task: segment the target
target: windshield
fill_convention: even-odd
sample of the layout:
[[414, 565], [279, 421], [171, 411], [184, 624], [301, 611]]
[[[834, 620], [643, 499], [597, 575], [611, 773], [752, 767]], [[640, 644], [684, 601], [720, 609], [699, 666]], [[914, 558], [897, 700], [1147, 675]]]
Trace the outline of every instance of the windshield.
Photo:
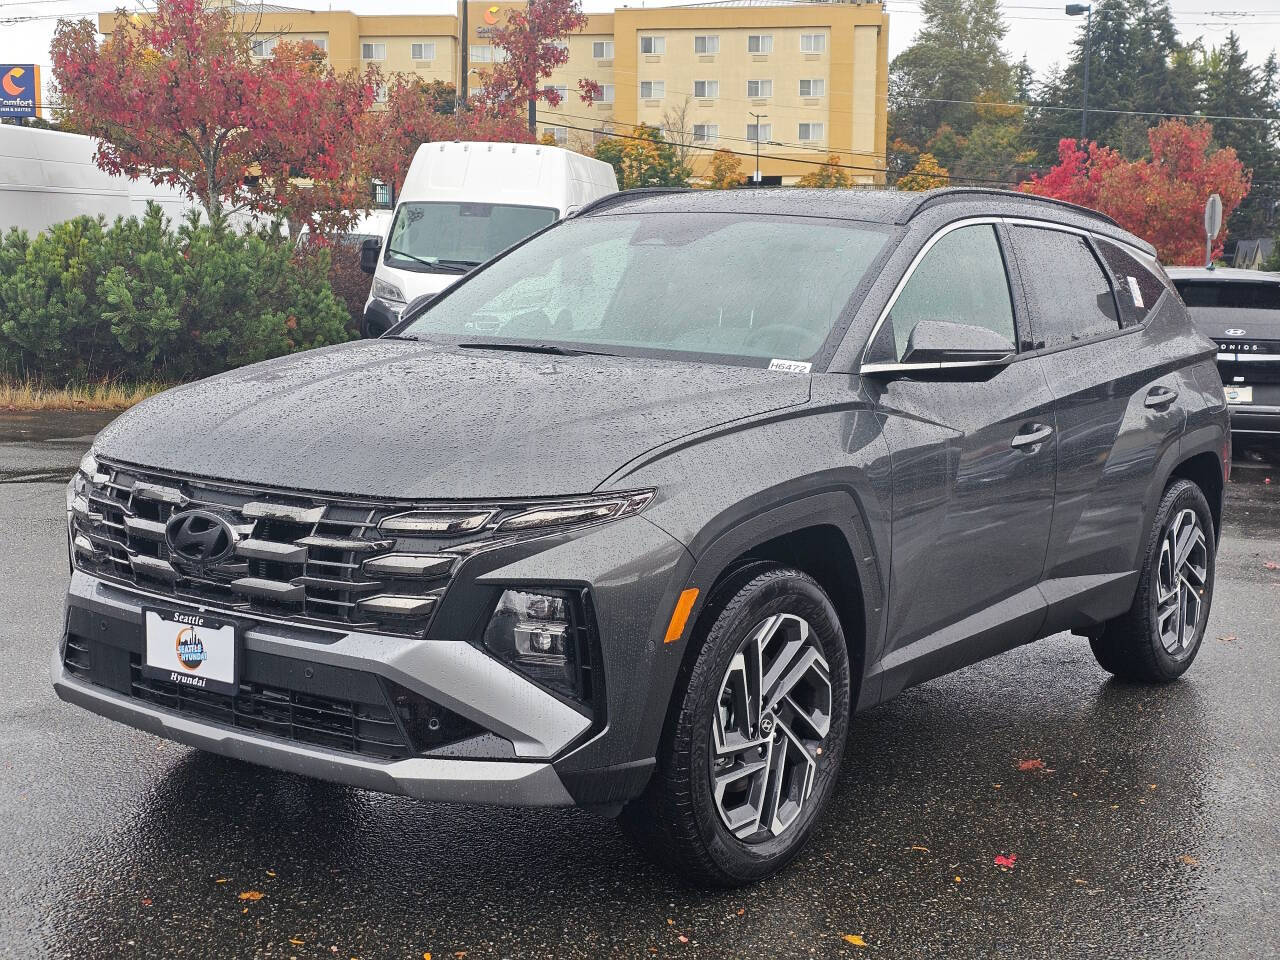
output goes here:
[[485, 339], [571, 345], [587, 349], [630, 348], [637, 350], [807, 361], [818, 353], [889, 234], [888, 228], [862, 223], [789, 216], [748, 216], [735, 214], [683, 213], [597, 216], [568, 221], [510, 253], [446, 295], [400, 334], [428, 338], [442, 334], [481, 342]]
[[438, 269], [474, 266], [487, 260], [557, 219], [557, 210], [550, 208], [484, 203], [440, 202], [402, 202], [397, 209], [384, 256], [385, 263], [396, 268], [431, 272]]
[[1261, 309], [1280, 310], [1280, 283], [1231, 281], [1222, 282], [1183, 280], [1174, 279], [1175, 286], [1188, 307], [1210, 307], [1244, 309]]

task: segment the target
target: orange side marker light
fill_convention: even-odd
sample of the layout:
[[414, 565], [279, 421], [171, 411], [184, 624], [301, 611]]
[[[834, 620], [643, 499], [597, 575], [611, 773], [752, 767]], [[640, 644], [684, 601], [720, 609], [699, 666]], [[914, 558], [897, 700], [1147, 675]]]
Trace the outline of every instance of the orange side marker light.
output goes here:
[[688, 619], [699, 593], [698, 588], [688, 588], [681, 592], [676, 604], [664, 638], [664, 643], [671, 643], [679, 640], [683, 634]]

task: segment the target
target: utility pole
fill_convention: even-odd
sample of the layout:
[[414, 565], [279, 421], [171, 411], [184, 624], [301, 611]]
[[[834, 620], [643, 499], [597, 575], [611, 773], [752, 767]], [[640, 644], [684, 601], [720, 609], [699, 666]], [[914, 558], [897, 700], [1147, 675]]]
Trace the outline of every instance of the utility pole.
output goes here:
[[1083, 84], [1083, 99], [1080, 140], [1082, 144], [1087, 138], [1087, 129], [1089, 94], [1089, 82], [1091, 51], [1091, 20], [1092, 4], [1084, 4], [1074, 3], [1066, 5], [1065, 11], [1068, 16], [1075, 16], [1086, 15], [1086, 33], [1085, 38]]
[[457, 103], [456, 112], [460, 113], [466, 109], [468, 101], [469, 43], [468, 8], [469, 0], [460, 0], [460, 64], [461, 68], [457, 90]]
[[760, 149], [761, 129], [760, 120], [767, 117], [769, 115], [749, 112], [749, 115], [753, 117], [755, 121], [756, 130], [755, 145], [755, 171], [753, 181], [758, 188], [761, 182], [760, 163]]

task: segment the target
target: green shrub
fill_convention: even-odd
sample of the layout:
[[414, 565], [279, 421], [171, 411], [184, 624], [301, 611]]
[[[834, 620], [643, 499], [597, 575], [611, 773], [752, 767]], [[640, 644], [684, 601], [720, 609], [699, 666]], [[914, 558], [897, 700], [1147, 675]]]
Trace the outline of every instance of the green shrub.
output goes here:
[[347, 310], [330, 289], [326, 250], [297, 257], [290, 243], [269, 230], [240, 234], [199, 224], [194, 216], [171, 232], [160, 209], [152, 205], [142, 218], [119, 219], [108, 229], [101, 218], [80, 217], [57, 225], [33, 238], [13, 229], [0, 242], [0, 372], [57, 385], [108, 377], [121, 380], [174, 382], [206, 376], [252, 362], [349, 339]]

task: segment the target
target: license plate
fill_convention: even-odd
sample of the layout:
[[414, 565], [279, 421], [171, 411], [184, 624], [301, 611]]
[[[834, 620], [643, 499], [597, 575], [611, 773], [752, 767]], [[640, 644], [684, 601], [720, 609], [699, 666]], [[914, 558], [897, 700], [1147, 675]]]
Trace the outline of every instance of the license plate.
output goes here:
[[204, 614], [151, 609], [144, 609], [146, 652], [142, 670], [144, 675], [211, 692], [234, 694], [238, 688], [239, 656], [236, 625], [232, 622], [211, 617]]
[[1252, 386], [1239, 387], [1235, 386], [1225, 386], [1224, 390], [1228, 404], [1247, 404], [1252, 403]]

